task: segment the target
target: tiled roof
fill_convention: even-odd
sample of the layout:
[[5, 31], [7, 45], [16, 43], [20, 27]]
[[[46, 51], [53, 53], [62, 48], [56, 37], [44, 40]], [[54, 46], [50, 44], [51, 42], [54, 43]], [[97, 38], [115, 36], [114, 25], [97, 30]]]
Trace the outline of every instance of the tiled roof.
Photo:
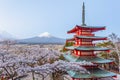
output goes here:
[[104, 59], [96, 56], [84, 56], [76, 57], [72, 55], [69, 53], [66, 54], [65, 52], [64, 56], [66, 60], [74, 62], [86, 61], [94, 63], [96, 63], [100, 64], [113, 62], [113, 60]]
[[72, 50], [76, 49], [74, 50], [87, 51], [102, 51], [111, 50], [108, 48], [106, 48], [93, 46], [88, 47], [84, 46], [74, 47], [75, 46], [69, 46], [71, 47], [66, 47], [64, 48]]
[[98, 68], [88, 68], [90, 69], [86, 69], [91, 73], [89, 74], [82, 74], [78, 72], [70, 71], [68, 71], [68, 73], [71, 77], [76, 78], [102, 78], [107, 77], [116, 76], [116, 74], [102, 69]]
[[94, 36], [77, 36], [77, 38], [81, 38], [88, 39], [107, 39], [107, 37]]
[[67, 32], [69, 33], [73, 33], [78, 30], [80, 29], [91, 30], [93, 32], [95, 32], [101, 30], [105, 30], [105, 26], [81, 26], [77, 25], [72, 29]]

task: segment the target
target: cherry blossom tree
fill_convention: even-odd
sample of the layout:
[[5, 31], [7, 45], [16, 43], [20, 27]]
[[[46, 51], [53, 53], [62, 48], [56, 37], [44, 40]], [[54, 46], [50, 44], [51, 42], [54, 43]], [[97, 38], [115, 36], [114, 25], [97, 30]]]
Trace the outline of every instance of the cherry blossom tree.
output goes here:
[[[46, 48], [32, 47], [28, 46], [30, 47], [27, 47], [26, 52], [19, 55], [19, 60], [22, 56], [22, 59], [24, 57], [24, 59], [23, 59], [20, 60], [24, 62], [21, 63], [26, 63], [28, 67], [28, 68], [32, 68], [43, 65], [44, 64], [48, 63], [52, 63], [53, 61], [58, 59], [60, 55], [61, 55], [59, 51], [54, 50]], [[33, 80], [35, 80], [35, 72], [33, 69], [31, 72]]]
[[7, 46], [7, 49], [5, 45], [2, 46], [0, 46], [0, 68], [1, 68], [3, 73], [7, 75], [7, 76], [13, 80], [22, 78], [24, 76], [31, 74], [33, 80], [35, 80], [35, 75], [40, 75], [40, 77], [44, 80], [45, 77], [49, 75], [52, 75], [53, 80], [62, 80], [63, 75], [67, 73], [67, 71], [71, 70], [76, 71], [82, 73], [90, 73], [84, 68], [80, 66], [87, 65], [93, 65], [92, 63], [84, 61], [82, 62], [68, 62], [60, 60], [59, 61], [59, 57], [62, 55], [59, 51], [51, 49], [45, 48], [41, 48], [40, 46], [28, 45], [19, 46], [17, 45]]
[[32, 79], [35, 80], [35, 75], [40, 75], [43, 80], [44, 80], [45, 77], [51, 74], [52, 74], [52, 78], [55, 80], [55, 77], [56, 79], [59, 75], [61, 77], [63, 75], [69, 70], [74, 70], [82, 72], [86, 72], [84, 71], [88, 72], [82, 67], [80, 66], [82, 65], [86, 64], [85, 65], [89, 64], [93, 65], [92, 63], [82, 62], [78, 63], [77, 61], [77, 63], [73, 62], [68, 62], [60, 60], [58, 60], [60, 55], [63, 55], [58, 51], [46, 48], [38, 48], [30, 47], [28, 48], [27, 49], [26, 53], [19, 55], [19, 57], [24, 56], [23, 63], [26, 62], [27, 66], [25, 70], [27, 70], [27, 72], [32, 74]]
[[42, 76], [42, 80], [44, 80], [45, 77], [51, 74], [52, 74], [52, 76], [53, 80], [63, 80], [63, 74], [64, 76], [67, 72], [68, 71], [72, 70], [73, 71], [79, 72], [85, 74], [83, 73], [88, 73], [89, 75], [89, 72], [84, 68], [80, 66], [87, 65], [94, 65], [92, 63], [84, 61], [82, 62], [68, 62], [60, 60], [56, 61], [53, 63], [52, 64], [48, 63], [40, 66], [32, 67], [30, 69], [30, 67], [27, 69], [25, 69], [29, 72], [33, 72], [34, 70], [35, 74], [38, 74]]
[[17, 55], [13, 54], [5, 53], [0, 53], [0, 67], [2, 71], [3, 74], [8, 76], [10, 79], [14, 80], [25, 75], [26, 74], [22, 74], [25, 73], [20, 70], [20, 69], [22, 66], [18, 60], [18, 59]]
[[118, 64], [117, 62], [119, 69], [119, 73], [120, 71], [120, 43], [119, 45], [120, 41], [120, 39], [115, 33], [111, 33], [113, 34], [109, 35], [109, 38], [112, 43], [113, 43], [113, 48], [112, 46], [113, 52], [114, 52], [118, 55], [117, 59], [118, 57]]

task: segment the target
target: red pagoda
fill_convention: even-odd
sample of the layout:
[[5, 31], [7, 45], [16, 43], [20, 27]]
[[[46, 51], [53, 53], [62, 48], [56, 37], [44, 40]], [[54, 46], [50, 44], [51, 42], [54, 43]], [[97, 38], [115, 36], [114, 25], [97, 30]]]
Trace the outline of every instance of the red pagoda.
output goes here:
[[111, 78], [116, 76], [116, 74], [106, 70], [101, 67], [101, 65], [108, 64], [110, 64], [114, 62], [113, 60], [108, 59], [104, 59], [100, 57], [97, 56], [96, 52], [100, 51], [104, 51], [108, 53], [109, 53], [110, 49], [108, 48], [99, 47], [95, 46], [96, 45], [92, 43], [95, 41], [102, 40], [107, 40], [107, 37], [103, 37], [95, 36], [96, 35], [92, 32], [96, 32], [101, 30], [105, 30], [105, 26], [87, 26], [85, 23], [85, 7], [83, 2], [82, 13], [82, 25], [77, 25], [72, 29], [67, 32], [68, 34], [73, 33], [75, 33], [74, 37], [70, 39], [67, 39], [66, 42], [74, 42], [74, 45], [73, 46], [65, 47], [68, 51], [69, 50], [68, 52], [64, 54], [64, 56], [67, 61], [76, 62], [86, 61], [94, 64], [96, 65], [86, 66], [82, 66], [84, 67], [91, 73], [89, 74], [83, 74], [76, 72], [72, 71], [68, 71], [68, 73], [72, 79], [73, 80], [100, 80], [106, 78]]

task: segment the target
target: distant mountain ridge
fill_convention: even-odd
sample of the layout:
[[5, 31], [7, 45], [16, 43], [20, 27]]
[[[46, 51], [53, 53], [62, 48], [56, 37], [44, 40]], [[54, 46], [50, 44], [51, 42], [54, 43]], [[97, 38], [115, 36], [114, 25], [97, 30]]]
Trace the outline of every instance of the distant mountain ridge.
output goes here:
[[37, 36], [30, 38], [18, 40], [17, 43], [26, 44], [64, 44], [65, 43], [65, 39], [59, 38], [53, 36], [49, 33], [47, 32], [45, 32]]
[[0, 41], [9, 40], [14, 40], [15, 38], [13, 35], [5, 31], [1, 31], [0, 29]]

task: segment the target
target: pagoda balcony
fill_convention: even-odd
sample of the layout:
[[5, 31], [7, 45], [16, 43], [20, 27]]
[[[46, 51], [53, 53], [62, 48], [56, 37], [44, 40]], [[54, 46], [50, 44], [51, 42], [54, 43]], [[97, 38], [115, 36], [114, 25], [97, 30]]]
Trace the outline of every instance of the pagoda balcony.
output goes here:
[[107, 40], [107, 37], [94, 36], [76, 36], [76, 40], [82, 39], [86, 40], [85, 39], [88, 41], [93, 40], [91, 41], [100, 40]]
[[82, 34], [78, 35], [74, 35], [74, 38], [78, 36], [95, 36], [95, 34]]
[[94, 47], [96, 45], [94, 44], [82, 44], [78, 46], [87, 46], [88, 47], [89, 46]]
[[95, 34], [80, 34], [83, 36], [95, 36]]
[[79, 47], [80, 46], [92, 47], [95, 47], [95, 44], [74, 44], [73, 46]]

